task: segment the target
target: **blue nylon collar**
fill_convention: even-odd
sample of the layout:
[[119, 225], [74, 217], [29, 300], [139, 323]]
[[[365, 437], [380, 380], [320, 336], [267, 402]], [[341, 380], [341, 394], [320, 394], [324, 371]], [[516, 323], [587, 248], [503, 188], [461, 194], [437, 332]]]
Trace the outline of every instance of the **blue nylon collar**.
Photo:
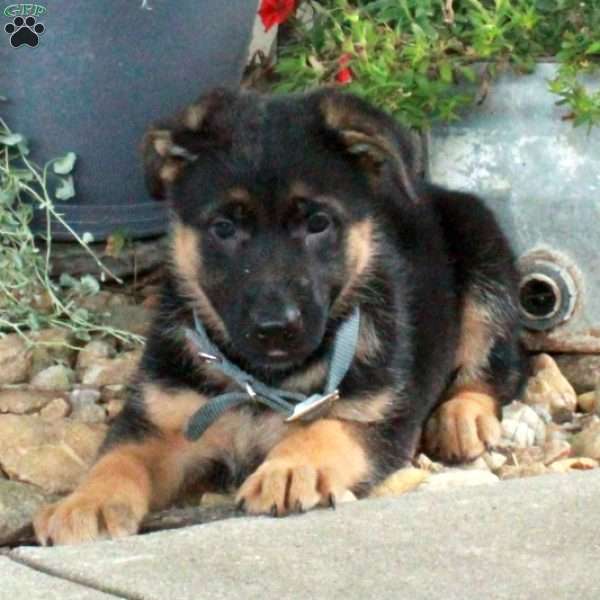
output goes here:
[[303, 394], [271, 387], [249, 374], [227, 359], [215, 344], [210, 340], [204, 327], [194, 311], [194, 329], [189, 328], [185, 330], [186, 337], [198, 351], [198, 356], [237, 384], [239, 391], [224, 393], [213, 398], [198, 410], [190, 419], [186, 427], [185, 436], [194, 442], [227, 410], [248, 402], [259, 402], [285, 415], [287, 423], [298, 419], [311, 420], [322, 414], [339, 396], [338, 387], [350, 368], [356, 351], [360, 324], [360, 312], [357, 307], [353, 313], [338, 329], [329, 358], [329, 369], [323, 393], [307, 396]]

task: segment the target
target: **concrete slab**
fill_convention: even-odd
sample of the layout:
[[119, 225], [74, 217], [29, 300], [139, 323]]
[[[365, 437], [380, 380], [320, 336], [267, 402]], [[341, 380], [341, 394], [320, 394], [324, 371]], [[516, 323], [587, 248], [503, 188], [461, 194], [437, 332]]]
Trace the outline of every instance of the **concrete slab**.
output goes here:
[[114, 600], [115, 596], [105, 594], [59, 578], [42, 573], [17, 563], [5, 557], [0, 556], [0, 600]]
[[251, 599], [355, 598], [468, 600], [486, 597], [502, 600], [593, 599], [600, 595], [600, 526], [596, 517], [600, 514], [600, 470], [570, 475], [555, 475], [505, 482], [495, 485], [433, 493], [419, 492], [393, 499], [372, 500], [342, 505], [337, 511], [323, 510], [284, 519], [262, 518], [242, 518], [110, 542], [75, 547], [21, 548], [13, 553], [21, 559], [74, 580], [91, 583], [127, 597], [146, 600]]

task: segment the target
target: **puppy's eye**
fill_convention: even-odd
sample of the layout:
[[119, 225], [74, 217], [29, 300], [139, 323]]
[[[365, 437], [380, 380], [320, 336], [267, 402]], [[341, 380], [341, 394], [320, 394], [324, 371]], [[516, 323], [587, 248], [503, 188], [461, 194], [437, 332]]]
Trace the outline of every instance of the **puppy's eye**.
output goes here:
[[230, 238], [234, 236], [237, 230], [235, 225], [232, 221], [225, 219], [219, 219], [212, 224], [211, 228], [215, 235], [219, 238], [224, 240]]
[[322, 212], [318, 212], [313, 214], [308, 218], [306, 226], [309, 234], [316, 234], [321, 233], [325, 231], [331, 226], [332, 222], [330, 218], [326, 213]]

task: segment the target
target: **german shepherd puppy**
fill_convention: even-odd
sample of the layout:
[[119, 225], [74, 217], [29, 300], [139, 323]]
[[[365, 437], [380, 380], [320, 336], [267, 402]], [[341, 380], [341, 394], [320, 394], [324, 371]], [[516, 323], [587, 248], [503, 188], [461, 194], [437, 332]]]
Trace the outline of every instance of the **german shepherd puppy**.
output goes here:
[[[238, 501], [248, 513], [282, 515], [333, 503], [349, 490], [360, 496], [412, 458], [423, 434], [426, 450], [448, 461], [470, 461], [500, 438], [499, 405], [517, 396], [524, 372], [516, 305], [517, 275], [511, 250], [490, 211], [474, 196], [442, 190], [416, 179], [410, 139], [392, 118], [354, 96], [326, 88], [305, 95], [275, 96], [214, 90], [173, 119], [151, 128], [144, 141], [146, 176], [152, 195], [169, 201], [173, 215], [169, 273], [164, 284], [161, 304], [126, 406], [112, 426], [95, 465], [71, 496], [41, 510], [34, 523], [41, 544], [68, 543], [134, 534], [148, 511], [166, 506], [191, 484], [203, 490], [239, 487]], [[237, 386], [198, 354], [184, 336], [196, 313], [214, 344], [233, 363], [274, 388], [311, 394], [322, 390], [329, 368], [328, 357], [336, 332], [360, 306], [360, 328], [353, 361], [327, 414], [308, 422], [286, 423], [284, 415], [257, 403], [244, 404], [221, 415], [196, 442], [183, 435], [190, 418], [212, 398]]]

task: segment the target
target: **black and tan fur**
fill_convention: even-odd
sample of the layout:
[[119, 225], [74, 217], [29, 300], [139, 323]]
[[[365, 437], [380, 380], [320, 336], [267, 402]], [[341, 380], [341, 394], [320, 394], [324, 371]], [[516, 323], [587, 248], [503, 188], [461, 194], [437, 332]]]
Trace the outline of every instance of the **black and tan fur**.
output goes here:
[[[492, 215], [477, 198], [427, 185], [415, 177], [410, 140], [392, 119], [353, 96], [326, 89], [299, 96], [272, 97], [218, 90], [206, 96], [172, 120], [157, 125], [146, 135], [144, 151], [148, 184], [154, 195], [170, 202], [173, 216], [169, 275], [164, 284], [161, 303], [128, 403], [108, 434], [97, 463], [72, 495], [40, 512], [34, 524], [41, 543], [66, 543], [135, 533], [146, 512], [169, 504], [189, 485], [205, 490], [239, 487], [238, 498], [248, 512], [280, 515], [333, 503], [348, 490], [362, 496], [377, 482], [412, 458], [423, 432], [426, 449], [449, 461], [470, 460], [499, 439], [498, 406], [516, 395], [523, 375], [515, 302], [516, 276], [512, 254]], [[358, 304], [362, 318], [357, 354], [330, 413], [313, 422], [285, 424], [281, 415], [251, 404], [223, 414], [196, 443], [182, 435], [188, 419], [210, 398], [232, 387], [230, 381], [196, 357], [182, 333], [192, 325], [192, 308], [197, 311], [214, 342], [235, 362], [269, 384], [310, 394], [322, 390], [327, 370], [326, 357], [339, 326]]]

